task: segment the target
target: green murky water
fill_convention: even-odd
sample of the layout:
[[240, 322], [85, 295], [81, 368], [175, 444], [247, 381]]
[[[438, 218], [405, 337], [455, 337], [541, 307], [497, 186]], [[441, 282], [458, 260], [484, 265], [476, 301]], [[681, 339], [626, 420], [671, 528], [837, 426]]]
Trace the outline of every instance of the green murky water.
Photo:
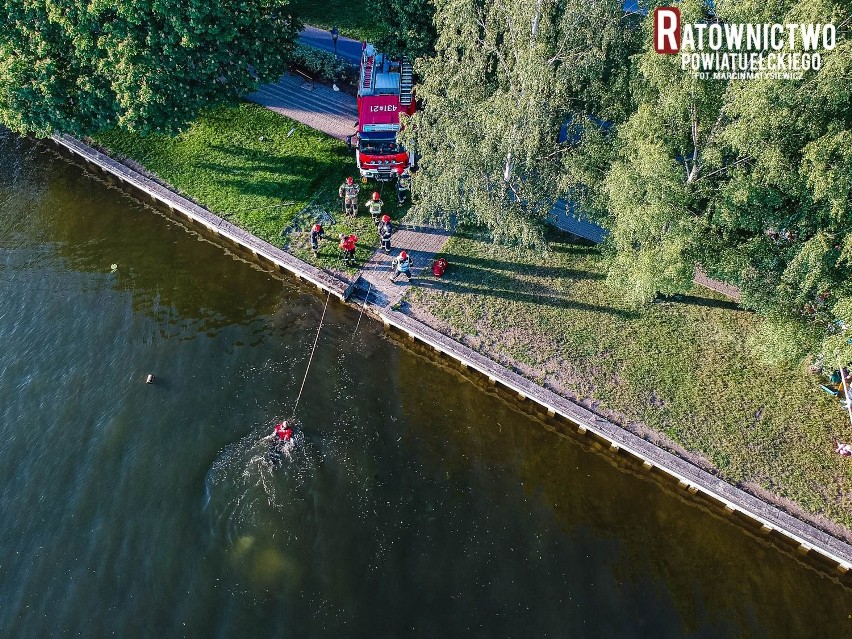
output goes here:
[[[7, 637], [85, 636], [466, 637], [852, 637], [852, 591], [717, 517], [525, 417], [467, 381], [400, 348], [369, 320], [353, 335], [358, 315], [332, 301], [298, 413], [302, 423], [294, 449], [273, 469], [261, 438], [292, 408], [325, 300], [313, 290], [274, 277], [228, 253], [54, 155], [48, 147], [0, 133], [0, 635]], [[148, 372], [157, 374], [158, 384], [143, 384]]]

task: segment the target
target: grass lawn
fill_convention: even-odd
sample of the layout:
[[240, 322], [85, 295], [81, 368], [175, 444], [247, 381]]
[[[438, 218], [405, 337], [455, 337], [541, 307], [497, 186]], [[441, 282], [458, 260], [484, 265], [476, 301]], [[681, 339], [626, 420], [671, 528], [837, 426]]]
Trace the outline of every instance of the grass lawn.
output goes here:
[[495, 246], [477, 234], [465, 232], [452, 237], [444, 252], [451, 265], [442, 281], [425, 276], [410, 293], [409, 302], [425, 309], [444, 322], [470, 345], [549, 388], [598, 404], [595, 408], [653, 440], [643, 425], [665, 435], [671, 442], [706, 458], [726, 479], [797, 502], [806, 510], [852, 528], [852, 463], [833, 452], [832, 439], [852, 440], [847, 414], [818, 387], [815, 379], [802, 369], [767, 369], [752, 357], [746, 342], [757, 326], [757, 317], [699, 286], [681, 298], [656, 303], [638, 312], [627, 309], [605, 283], [605, 266], [597, 248], [574, 243], [555, 231], [549, 256]]
[[342, 0], [327, 0], [320, 2], [313, 0], [290, 0], [289, 7], [304, 23], [328, 30], [336, 26], [342, 35], [358, 40], [374, 41], [379, 33], [374, 13], [371, 9], [367, 0], [346, 1]]
[[[254, 104], [242, 103], [212, 110], [201, 117], [185, 132], [175, 137], [156, 135], [144, 137], [118, 130], [100, 135], [95, 141], [119, 155], [132, 159], [180, 192], [241, 227], [274, 245], [284, 248], [304, 260], [327, 268], [343, 270], [339, 262], [336, 236], [340, 233], [356, 232], [360, 239], [356, 256], [360, 265], [378, 245], [377, 234], [363, 205], [369, 193], [380, 188], [373, 184], [362, 185], [361, 209], [354, 220], [343, 215], [337, 189], [347, 175], [357, 175], [354, 157], [341, 142]], [[321, 220], [330, 239], [321, 244], [319, 259], [310, 252], [308, 230], [316, 220]], [[395, 219], [402, 211], [396, 211], [395, 190], [387, 187], [385, 210]]]

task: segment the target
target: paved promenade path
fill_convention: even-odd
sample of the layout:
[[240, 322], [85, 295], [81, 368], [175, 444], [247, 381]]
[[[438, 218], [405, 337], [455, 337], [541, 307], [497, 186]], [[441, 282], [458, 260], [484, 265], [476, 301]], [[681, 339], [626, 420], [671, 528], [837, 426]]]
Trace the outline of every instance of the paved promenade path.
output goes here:
[[257, 91], [247, 96], [248, 99], [280, 114], [307, 125], [337, 139], [343, 140], [354, 133], [357, 116], [356, 98], [342, 92], [337, 92], [322, 84], [309, 82], [297, 75], [286, 73], [277, 83], [261, 85]]
[[[385, 254], [381, 249], [377, 250], [365, 264], [359, 273], [360, 278], [355, 287], [365, 295], [369, 290], [369, 302], [381, 307], [390, 307], [399, 303], [410, 285], [415, 285], [420, 274], [424, 272], [431, 277], [431, 267], [435, 254], [440, 252], [450, 235], [451, 231], [428, 227], [404, 225], [395, 231], [392, 237], [392, 249], [390, 254]], [[398, 277], [395, 282], [391, 280], [393, 273], [392, 261], [402, 250], [406, 250], [413, 261], [412, 272], [413, 280], [409, 283], [404, 276]]]

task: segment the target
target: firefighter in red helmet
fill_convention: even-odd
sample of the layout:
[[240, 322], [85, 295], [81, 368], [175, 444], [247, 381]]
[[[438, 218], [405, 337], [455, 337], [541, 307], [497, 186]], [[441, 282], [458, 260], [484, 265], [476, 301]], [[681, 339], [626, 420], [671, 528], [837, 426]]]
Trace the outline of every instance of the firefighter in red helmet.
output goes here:
[[383, 202], [378, 192], [373, 192], [371, 199], [365, 204], [371, 214], [373, 222], [378, 228], [382, 212]]
[[319, 242], [320, 239], [324, 239], [324, 229], [320, 223], [315, 223], [312, 228], [310, 233], [310, 237], [311, 247], [316, 258], [318, 254]]
[[345, 182], [340, 186], [338, 191], [339, 197], [344, 199], [344, 212], [354, 217], [357, 213], [358, 196], [360, 191], [360, 187], [351, 176], [346, 178]]
[[398, 257], [399, 258], [394, 259], [393, 264], [395, 271], [391, 279], [395, 282], [399, 275], [404, 275], [409, 282], [411, 278], [410, 271], [413, 262], [407, 252], [403, 250]]
[[381, 239], [382, 247], [385, 253], [389, 254], [391, 249], [391, 237], [394, 231], [390, 216], [386, 214], [382, 216], [378, 231]]
[[343, 251], [344, 257], [344, 261], [348, 264], [354, 263], [355, 259], [355, 254], [356, 244], [358, 240], [357, 236], [353, 234], [347, 235], [341, 233], [339, 248]]

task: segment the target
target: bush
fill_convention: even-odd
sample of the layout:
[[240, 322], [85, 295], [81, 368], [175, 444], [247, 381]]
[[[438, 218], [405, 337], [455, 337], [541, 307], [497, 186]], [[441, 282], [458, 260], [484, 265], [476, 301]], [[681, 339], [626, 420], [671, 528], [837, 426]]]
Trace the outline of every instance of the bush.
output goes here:
[[331, 53], [323, 51], [301, 44], [297, 44], [291, 58], [291, 63], [303, 69], [317, 79], [335, 82], [347, 82], [353, 84], [357, 82], [357, 69], [345, 61]]

